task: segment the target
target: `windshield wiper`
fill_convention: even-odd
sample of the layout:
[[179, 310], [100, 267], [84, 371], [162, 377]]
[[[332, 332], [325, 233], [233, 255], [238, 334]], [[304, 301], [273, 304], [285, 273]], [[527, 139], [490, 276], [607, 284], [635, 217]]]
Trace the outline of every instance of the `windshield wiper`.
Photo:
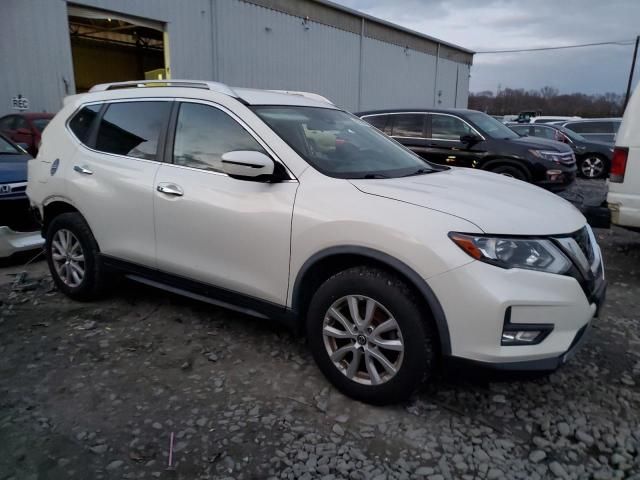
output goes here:
[[418, 175], [432, 173], [434, 172], [434, 170], [422, 168], [420, 168], [415, 171], [407, 175], [405, 175], [405, 177]]
[[383, 174], [375, 173], [368, 173], [370, 174], [366, 174], [361, 178], [366, 179], [374, 179], [389, 178], [389, 177]]

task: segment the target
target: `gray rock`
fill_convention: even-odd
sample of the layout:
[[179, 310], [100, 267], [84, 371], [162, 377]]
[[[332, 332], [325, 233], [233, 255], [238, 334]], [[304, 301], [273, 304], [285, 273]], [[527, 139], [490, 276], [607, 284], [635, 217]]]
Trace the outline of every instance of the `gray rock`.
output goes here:
[[106, 468], [108, 471], [115, 470], [121, 467], [124, 463], [122, 460], [117, 460], [110, 462], [106, 467]]
[[528, 457], [530, 461], [534, 463], [538, 463], [545, 459], [546, 458], [546, 454], [544, 451], [540, 450], [535, 450], [530, 453], [529, 457]]
[[340, 436], [343, 436], [345, 432], [343, 427], [342, 426], [338, 424], [334, 424], [332, 431], [336, 434]]
[[594, 441], [593, 437], [587, 433], [581, 430], [577, 430], [575, 434], [576, 439], [579, 441], [583, 442], [585, 445], [589, 446], [593, 445]]
[[108, 449], [108, 445], [104, 444], [100, 444], [102, 445], [96, 445], [90, 448], [90, 451], [96, 454], [104, 454]]
[[491, 468], [488, 472], [487, 475], [487, 479], [490, 480], [498, 480], [504, 478], [504, 473], [499, 469], [495, 468]]
[[415, 472], [416, 475], [420, 475], [424, 476], [433, 474], [434, 473], [434, 469], [430, 467], [426, 466], [420, 466]]
[[572, 432], [572, 431], [571, 427], [565, 422], [561, 422], [557, 424], [557, 428], [560, 435], [564, 437], [565, 437], [569, 436]]
[[552, 461], [549, 465], [549, 468], [552, 473], [557, 477], [564, 478], [562, 479], [567, 478], [567, 473], [564, 468], [560, 463], [556, 461]]

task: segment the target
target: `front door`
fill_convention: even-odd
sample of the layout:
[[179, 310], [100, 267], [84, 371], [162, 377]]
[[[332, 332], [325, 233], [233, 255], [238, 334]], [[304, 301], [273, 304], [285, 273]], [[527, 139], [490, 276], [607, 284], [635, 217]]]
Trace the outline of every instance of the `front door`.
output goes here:
[[428, 155], [437, 163], [448, 165], [467, 167], [478, 167], [483, 151], [483, 141], [470, 145], [460, 141], [461, 136], [470, 135], [478, 135], [476, 131], [460, 118], [450, 114], [433, 113], [429, 115], [428, 128], [429, 141], [428, 142]]
[[212, 104], [185, 101], [179, 105], [173, 143], [172, 162], [161, 165], [156, 179], [154, 195], [158, 267], [163, 271], [285, 306], [288, 283], [291, 221], [295, 195], [298, 185], [295, 180], [271, 183], [233, 178], [222, 172], [221, 157], [225, 152], [240, 150], [255, 150], [268, 154], [262, 143], [229, 111]]

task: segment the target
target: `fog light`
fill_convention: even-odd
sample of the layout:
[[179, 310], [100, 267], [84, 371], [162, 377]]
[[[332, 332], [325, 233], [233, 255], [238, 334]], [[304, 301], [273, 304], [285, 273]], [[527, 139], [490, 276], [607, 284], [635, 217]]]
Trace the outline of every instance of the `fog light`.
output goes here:
[[563, 171], [561, 170], [557, 170], [553, 169], [555, 170], [547, 170], [547, 179], [552, 182], [559, 181], [563, 178]]
[[512, 331], [504, 331], [502, 334], [502, 345], [519, 344], [535, 344], [539, 338], [543, 331], [539, 330], [531, 330], [519, 331], [516, 330]]

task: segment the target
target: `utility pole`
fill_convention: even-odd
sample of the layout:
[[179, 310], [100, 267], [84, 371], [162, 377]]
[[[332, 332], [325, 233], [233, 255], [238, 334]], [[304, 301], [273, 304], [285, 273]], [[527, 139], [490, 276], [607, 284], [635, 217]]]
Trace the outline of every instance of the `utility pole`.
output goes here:
[[633, 56], [631, 67], [629, 75], [627, 90], [623, 107], [623, 113], [626, 108], [629, 98], [631, 94], [631, 90], [636, 61], [640, 39], [640, 35], [636, 37], [636, 38]]

